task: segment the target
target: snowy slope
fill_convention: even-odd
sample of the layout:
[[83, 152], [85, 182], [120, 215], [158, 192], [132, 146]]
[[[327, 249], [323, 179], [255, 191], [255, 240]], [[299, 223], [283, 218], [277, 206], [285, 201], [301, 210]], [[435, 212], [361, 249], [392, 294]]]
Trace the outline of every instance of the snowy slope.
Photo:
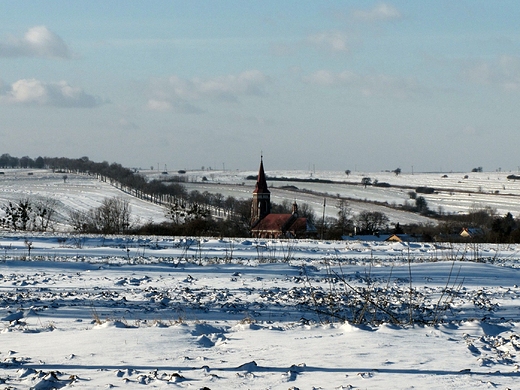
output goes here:
[[[434, 222], [429, 218], [390, 207], [414, 203], [408, 193], [419, 187], [431, 187], [437, 191], [433, 194], [423, 194], [431, 210], [453, 213], [464, 213], [484, 207], [495, 209], [500, 216], [510, 212], [515, 216], [520, 215], [520, 182], [507, 180], [508, 173], [448, 173], [446, 179], [441, 173], [419, 174], [402, 174], [398, 176], [390, 172], [370, 173], [353, 173], [348, 176], [343, 172], [267, 171], [268, 176], [283, 178], [317, 179], [332, 180], [336, 183], [268, 181], [273, 202], [294, 201], [307, 204], [313, 208], [317, 216], [323, 216], [323, 204], [326, 197], [325, 216], [337, 217], [338, 196], [348, 199], [349, 206], [354, 214], [364, 210], [380, 211], [387, 215], [392, 223], [408, 224]], [[149, 220], [159, 222], [165, 220], [164, 209], [160, 206], [134, 198], [105, 182], [101, 182], [92, 176], [69, 174], [65, 183], [62, 174], [41, 170], [6, 170], [0, 177], [0, 204], [23, 197], [51, 197], [59, 201], [60, 212], [58, 230], [66, 230], [69, 210], [85, 211], [98, 206], [105, 197], [121, 196], [129, 201], [135, 221], [143, 223]], [[221, 194], [247, 200], [251, 199], [254, 184], [254, 180], [246, 180], [246, 176], [255, 176], [257, 172], [239, 171], [190, 171], [185, 175], [187, 191], [195, 190]], [[362, 177], [370, 177], [374, 180], [391, 184], [389, 188], [370, 186], [366, 188], [360, 185]], [[144, 175], [150, 179], [172, 177], [145, 171]], [[288, 185], [298, 187], [296, 191], [283, 188]]]
[[[520, 215], [520, 181], [506, 179], [512, 172], [429, 173], [401, 174], [397, 176], [391, 172], [362, 173], [354, 172], [348, 176], [343, 172], [333, 172], [323, 171], [315, 172], [293, 171], [266, 171], [267, 177], [330, 180], [335, 183], [303, 182], [268, 180], [272, 200], [277, 203], [287, 200], [307, 203], [312, 206], [317, 215], [321, 216], [323, 212], [323, 198], [328, 197], [325, 215], [337, 218], [337, 196], [348, 199], [349, 206], [355, 214], [367, 209], [380, 211], [386, 214], [392, 223], [400, 222], [401, 224], [435, 222], [430, 219], [413, 213], [403, 212], [380, 204], [385, 202], [390, 206], [397, 206], [405, 204], [415, 205], [409, 194], [419, 187], [430, 187], [436, 191], [432, 194], [418, 194], [426, 199], [429, 208], [437, 212], [448, 213], [467, 213], [474, 210], [488, 207], [496, 211], [499, 216], [510, 212], [515, 216]], [[256, 176], [258, 172], [248, 171], [216, 172], [194, 171], [187, 173], [188, 181], [187, 188], [201, 191], [216, 192], [243, 199], [249, 199], [254, 185], [254, 181], [245, 179], [249, 176]], [[388, 183], [392, 187], [362, 186], [361, 179], [369, 176], [373, 182]], [[296, 186], [299, 192], [284, 190], [283, 186]], [[375, 204], [366, 202], [380, 202]], [[151, 173], [151, 177], [157, 176]]]
[[94, 176], [78, 175], [67, 173], [67, 180], [63, 180], [64, 174], [43, 170], [3, 170], [4, 174], [0, 176], [0, 206], [9, 201], [17, 201], [22, 198], [53, 198], [59, 202], [57, 209], [59, 213], [57, 230], [70, 230], [67, 222], [70, 210], [85, 211], [99, 206], [105, 197], [121, 197], [130, 202], [132, 217], [137, 221], [145, 222], [151, 219], [155, 221], [165, 221], [165, 213], [162, 207], [152, 203], [138, 199], [123, 192], [108, 183], [97, 180]]

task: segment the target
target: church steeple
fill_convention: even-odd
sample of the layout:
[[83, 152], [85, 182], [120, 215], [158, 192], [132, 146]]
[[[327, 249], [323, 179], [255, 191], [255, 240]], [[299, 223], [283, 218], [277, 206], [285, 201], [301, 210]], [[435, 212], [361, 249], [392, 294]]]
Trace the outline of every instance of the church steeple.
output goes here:
[[259, 171], [255, 188], [253, 192], [253, 197], [251, 213], [251, 221], [253, 225], [261, 219], [270, 213], [270, 192], [267, 185], [265, 172], [264, 171], [263, 160], [263, 156], [261, 156], [261, 159]]
[[263, 165], [263, 157], [261, 157], [261, 159], [259, 171], [256, 184], [255, 189], [252, 193], [265, 193], [269, 194], [270, 193], [267, 186], [266, 178]]

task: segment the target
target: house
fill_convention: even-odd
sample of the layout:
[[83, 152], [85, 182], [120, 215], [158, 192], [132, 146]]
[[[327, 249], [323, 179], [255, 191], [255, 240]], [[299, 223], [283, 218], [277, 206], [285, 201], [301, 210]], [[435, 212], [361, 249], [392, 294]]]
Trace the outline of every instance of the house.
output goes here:
[[483, 230], [479, 228], [468, 228], [464, 227], [459, 234], [461, 237], [468, 238], [473, 238], [481, 236], [485, 235], [484, 234]]
[[367, 235], [343, 236], [342, 239], [348, 241], [366, 241], [387, 242], [414, 242], [419, 241], [420, 237], [419, 238], [411, 235], [405, 234], [397, 234], [392, 234]]
[[315, 227], [304, 217], [299, 217], [297, 203], [293, 202], [292, 213], [276, 214], [271, 214], [270, 192], [267, 185], [266, 177], [263, 165], [263, 158], [261, 158], [260, 166], [256, 184], [253, 192], [253, 196], [251, 212], [251, 236], [257, 238], [304, 238], [316, 235], [317, 231]]

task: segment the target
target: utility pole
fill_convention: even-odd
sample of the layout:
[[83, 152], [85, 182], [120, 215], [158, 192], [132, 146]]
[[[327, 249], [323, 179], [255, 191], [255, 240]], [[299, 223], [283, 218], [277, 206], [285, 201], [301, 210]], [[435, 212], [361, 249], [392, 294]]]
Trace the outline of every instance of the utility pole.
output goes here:
[[326, 198], [324, 198], [323, 206], [322, 223], [321, 229], [321, 233], [320, 235], [322, 240], [323, 240], [324, 228], [325, 213], [326, 203]]

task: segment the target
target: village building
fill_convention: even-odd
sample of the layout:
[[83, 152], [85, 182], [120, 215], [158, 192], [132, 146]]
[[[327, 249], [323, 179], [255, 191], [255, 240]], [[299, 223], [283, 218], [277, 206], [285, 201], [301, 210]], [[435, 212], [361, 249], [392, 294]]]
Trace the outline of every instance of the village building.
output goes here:
[[349, 241], [364, 241], [385, 242], [414, 242], [419, 241], [419, 238], [417, 237], [405, 234], [379, 234], [375, 235], [355, 235], [343, 236], [342, 239]]
[[465, 227], [460, 231], [459, 236], [460, 236], [464, 238], [475, 238], [484, 236], [484, 232], [482, 229], [478, 228], [469, 228]]
[[257, 238], [304, 238], [316, 235], [317, 230], [310, 222], [307, 218], [299, 216], [297, 203], [295, 201], [292, 206], [292, 213], [276, 214], [271, 214], [270, 192], [268, 188], [262, 157], [257, 180], [253, 194], [251, 213], [251, 236]]

